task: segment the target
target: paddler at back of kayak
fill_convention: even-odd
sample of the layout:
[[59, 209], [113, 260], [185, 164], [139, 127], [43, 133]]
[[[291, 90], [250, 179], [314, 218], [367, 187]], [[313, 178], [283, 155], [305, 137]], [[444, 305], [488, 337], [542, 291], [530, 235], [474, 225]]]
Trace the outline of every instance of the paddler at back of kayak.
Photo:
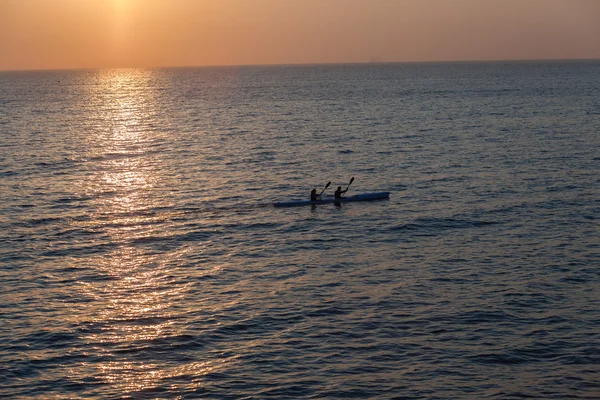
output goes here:
[[311, 201], [318, 201], [320, 197], [320, 195], [317, 195], [316, 191], [317, 190], [313, 188], [310, 194], [310, 197]]

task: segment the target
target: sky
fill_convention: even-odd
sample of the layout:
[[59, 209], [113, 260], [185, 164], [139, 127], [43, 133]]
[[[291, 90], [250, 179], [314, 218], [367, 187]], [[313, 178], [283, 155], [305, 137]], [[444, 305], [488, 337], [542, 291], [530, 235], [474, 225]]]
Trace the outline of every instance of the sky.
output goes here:
[[477, 60], [600, 59], [600, 0], [0, 0], [0, 70], [183, 66], [276, 64], [446, 61]]

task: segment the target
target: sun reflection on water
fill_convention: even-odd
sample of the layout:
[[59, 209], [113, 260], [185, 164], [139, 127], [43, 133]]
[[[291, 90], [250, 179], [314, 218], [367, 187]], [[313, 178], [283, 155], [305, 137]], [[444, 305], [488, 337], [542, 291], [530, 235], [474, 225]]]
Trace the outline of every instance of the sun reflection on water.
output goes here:
[[198, 362], [156, 364], [156, 352], [167, 352], [170, 339], [180, 337], [186, 328], [181, 322], [181, 313], [185, 313], [185, 298], [192, 284], [189, 280], [181, 279], [173, 268], [188, 249], [168, 250], [162, 242], [165, 219], [152, 210], [163, 206], [168, 201], [157, 188], [168, 179], [161, 175], [160, 154], [151, 153], [152, 143], [162, 139], [161, 133], [148, 128], [161, 108], [152, 71], [116, 70], [99, 72], [89, 94], [90, 105], [96, 113], [90, 120], [90, 133], [86, 143], [88, 158], [93, 160], [96, 167], [81, 187], [82, 192], [93, 200], [95, 212], [88, 228], [102, 232], [105, 252], [92, 255], [86, 259], [93, 276], [80, 282], [84, 298], [91, 299], [83, 314], [84, 321], [77, 321], [86, 327], [82, 339], [107, 360], [87, 365], [96, 369], [97, 378], [122, 391], [141, 391], [156, 387], [161, 381], [183, 375], [201, 376], [219, 367], [213, 364]]

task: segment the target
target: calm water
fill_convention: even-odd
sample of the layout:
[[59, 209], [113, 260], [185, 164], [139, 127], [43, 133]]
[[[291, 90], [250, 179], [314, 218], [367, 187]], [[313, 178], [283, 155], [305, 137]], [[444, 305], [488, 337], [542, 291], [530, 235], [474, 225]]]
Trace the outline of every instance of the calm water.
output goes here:
[[[212, 398], [216, 399], [307, 398], [437, 399], [600, 398], [600, 62], [361, 65], [0, 73], [0, 396], [4, 398]], [[346, 186], [355, 177], [348, 194], [390, 190], [391, 200], [281, 209], [272, 207], [273, 202], [307, 197], [311, 188]]]

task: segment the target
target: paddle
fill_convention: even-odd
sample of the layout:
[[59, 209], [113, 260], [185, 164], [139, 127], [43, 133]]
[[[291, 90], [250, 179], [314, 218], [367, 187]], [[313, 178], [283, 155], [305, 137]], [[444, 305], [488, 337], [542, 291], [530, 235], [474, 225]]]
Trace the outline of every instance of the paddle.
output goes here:
[[[353, 182], [354, 181], [354, 177], [352, 177], [348, 185], [347, 186], [346, 191], [347, 191], [349, 187]], [[344, 194], [342, 196], [346, 194], [344, 192]]]
[[320, 198], [326, 189], [330, 186], [331, 182], [328, 182], [322, 191], [319, 195], [318, 198]]

